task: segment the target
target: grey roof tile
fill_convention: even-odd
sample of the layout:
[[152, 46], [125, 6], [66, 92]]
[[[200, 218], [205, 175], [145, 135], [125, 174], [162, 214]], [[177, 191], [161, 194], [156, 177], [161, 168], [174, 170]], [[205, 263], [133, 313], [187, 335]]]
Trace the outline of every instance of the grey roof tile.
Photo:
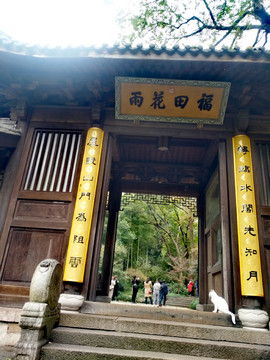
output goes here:
[[0, 51], [14, 53], [24, 55], [42, 57], [82, 57], [99, 56], [122, 55], [139, 56], [137, 55], [146, 56], [152, 55], [157, 57], [162, 55], [171, 56], [179, 55], [181, 57], [188, 55], [193, 57], [202, 56], [206, 58], [214, 55], [215, 57], [220, 58], [227, 56], [231, 58], [239, 57], [243, 59], [250, 58], [257, 59], [262, 57], [270, 61], [270, 52], [262, 48], [249, 48], [245, 50], [241, 50], [238, 48], [231, 49], [227, 48], [223, 48], [218, 50], [214, 48], [205, 49], [201, 46], [197, 47], [186, 46], [185, 48], [180, 48], [178, 45], [171, 48], [151, 46], [145, 47], [141, 45], [134, 47], [127, 45], [124, 46], [117, 44], [113, 46], [103, 45], [99, 47], [97, 46], [80, 46], [72, 47], [74, 46], [63, 47], [59, 46], [55, 47], [43, 46], [37, 44], [35, 45], [19, 42], [0, 30]]

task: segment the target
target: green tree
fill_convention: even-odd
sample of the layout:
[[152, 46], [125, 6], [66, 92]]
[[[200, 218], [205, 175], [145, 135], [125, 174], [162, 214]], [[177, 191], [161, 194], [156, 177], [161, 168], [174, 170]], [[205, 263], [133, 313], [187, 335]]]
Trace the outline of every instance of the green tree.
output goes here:
[[113, 269], [114, 273], [118, 275], [119, 277], [119, 274], [126, 270], [125, 265], [123, 262], [123, 259], [127, 257], [127, 249], [122, 243], [118, 242], [116, 242], [115, 247], [114, 265]]
[[[118, 243], [125, 247], [126, 250], [125, 255], [122, 259], [123, 269], [127, 269], [132, 266], [132, 259], [130, 258], [130, 254], [132, 254], [133, 241], [136, 239], [136, 234], [134, 234], [129, 223], [126, 218], [122, 216], [124, 214], [120, 213], [117, 230], [117, 236], [116, 247]], [[115, 259], [117, 255], [117, 246], [115, 249]]]
[[148, 208], [145, 202], [141, 201], [137, 201], [128, 205], [123, 209], [125, 210], [120, 212], [119, 217], [117, 233], [117, 242], [123, 243], [127, 250], [126, 258], [122, 260], [125, 263], [126, 269], [131, 268], [138, 268], [144, 265], [149, 265], [149, 258], [152, 262], [160, 253], [158, 250], [158, 237], [151, 221]]
[[197, 225], [197, 219], [195, 219], [192, 213], [188, 208], [182, 207], [176, 204], [170, 204], [172, 205], [149, 206], [153, 219], [153, 224], [160, 234], [163, 246], [163, 256], [166, 260], [169, 270], [170, 278], [175, 281], [182, 285], [184, 277], [190, 277], [195, 278], [197, 270], [197, 252], [198, 248]]
[[215, 47], [219, 45], [233, 47], [240, 46], [242, 40], [247, 40], [246, 47], [252, 47], [257, 46], [266, 47], [268, 40], [268, 35], [270, 31], [270, 17], [269, 10], [270, 4], [269, 0], [199, 0], [189, 1], [185, 0], [181, 1], [173, 0], [142, 0], [136, 5], [137, 13], [124, 14], [119, 20], [126, 26], [129, 21], [132, 25], [133, 29], [132, 33], [128, 35], [128, 41], [137, 44], [141, 42], [160, 46], [171, 45], [185, 46], [192, 44], [192, 39], [196, 37], [194, 44], [203, 43]]
[[119, 215], [116, 245], [114, 263], [114, 272], [120, 273], [125, 270], [126, 276], [125, 282], [130, 286], [130, 276], [135, 275], [139, 276], [143, 281], [148, 275], [153, 280], [157, 278], [170, 280], [182, 286], [184, 277], [191, 278], [196, 278], [197, 268], [198, 235], [197, 224], [197, 220], [189, 209], [175, 204], [166, 205], [148, 204], [143, 201], [137, 201], [126, 205]]

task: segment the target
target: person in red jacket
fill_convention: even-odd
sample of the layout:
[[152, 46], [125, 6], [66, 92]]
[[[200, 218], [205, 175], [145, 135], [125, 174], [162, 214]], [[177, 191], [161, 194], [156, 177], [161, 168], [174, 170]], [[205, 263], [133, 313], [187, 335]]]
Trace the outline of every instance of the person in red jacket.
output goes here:
[[190, 296], [191, 296], [193, 292], [193, 288], [194, 282], [191, 280], [190, 280], [187, 286], [188, 287], [189, 295]]

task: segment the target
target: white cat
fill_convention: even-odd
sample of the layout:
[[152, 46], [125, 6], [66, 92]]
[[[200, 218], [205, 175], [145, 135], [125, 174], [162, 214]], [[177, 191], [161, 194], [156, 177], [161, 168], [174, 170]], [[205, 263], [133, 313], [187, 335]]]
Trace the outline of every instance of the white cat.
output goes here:
[[217, 295], [217, 293], [213, 290], [212, 289], [209, 293], [209, 296], [211, 301], [214, 305], [214, 310], [212, 311], [216, 313], [217, 311], [230, 315], [232, 320], [233, 324], [236, 324], [235, 317], [235, 315], [231, 312], [229, 310], [228, 305], [225, 299]]

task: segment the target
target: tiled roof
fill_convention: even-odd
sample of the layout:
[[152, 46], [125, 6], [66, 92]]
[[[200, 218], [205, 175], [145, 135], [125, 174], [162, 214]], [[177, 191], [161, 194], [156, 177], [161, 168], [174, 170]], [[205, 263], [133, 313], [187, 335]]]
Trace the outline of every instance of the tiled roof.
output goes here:
[[141, 46], [133, 47], [129, 45], [124, 46], [118, 45], [110, 46], [104, 45], [100, 47], [92, 46], [87, 47], [83, 46], [73, 47], [48, 47], [37, 45], [30, 45], [26, 43], [19, 42], [13, 39], [8, 35], [0, 31], [0, 51], [10, 53], [38, 57], [77, 57], [145, 57], [149, 56], [170, 58], [171, 57], [183, 57], [190, 56], [195, 58], [198, 56], [202, 56], [206, 58], [213, 56], [217, 58], [237, 59], [264, 60], [270, 60], [270, 52], [260, 48], [250, 48], [245, 50], [224, 48], [217, 50], [213, 48], [207, 49], [200, 47], [189, 47], [181, 48], [177, 46], [170, 48], [162, 47], [161, 49], [154, 46], [145, 47]]

